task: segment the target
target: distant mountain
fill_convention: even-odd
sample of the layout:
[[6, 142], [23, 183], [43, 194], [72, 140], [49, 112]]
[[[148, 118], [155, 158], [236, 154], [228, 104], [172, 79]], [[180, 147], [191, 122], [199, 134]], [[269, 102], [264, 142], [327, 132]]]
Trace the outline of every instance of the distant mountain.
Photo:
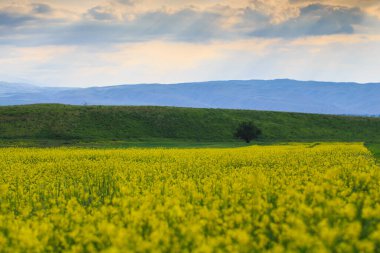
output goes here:
[[40, 89], [38, 86], [29, 85], [29, 84], [14, 83], [0, 82], [0, 95], [9, 94], [16, 94], [22, 92], [33, 92]]
[[13, 105], [43, 103], [59, 103], [77, 105], [148, 105], [206, 108], [222, 108], [296, 112], [330, 114], [369, 115], [380, 115], [380, 84], [335, 83], [329, 82], [299, 81], [284, 79], [267, 81], [261, 80], [235, 81], [219, 81], [192, 83], [170, 84], [147, 84], [84, 88], [47, 88], [15, 84], [11, 89], [9, 84], [0, 83], [0, 105]]

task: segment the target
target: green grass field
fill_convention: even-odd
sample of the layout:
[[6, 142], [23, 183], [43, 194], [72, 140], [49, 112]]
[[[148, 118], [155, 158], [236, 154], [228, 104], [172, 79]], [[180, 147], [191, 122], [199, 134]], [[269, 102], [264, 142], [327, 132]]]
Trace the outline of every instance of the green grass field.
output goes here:
[[380, 161], [380, 143], [366, 143], [366, 147], [371, 151], [379, 163]]
[[50, 105], [29, 105], [27, 106], [14, 106], [0, 107], [0, 132], [1, 146], [68, 146], [72, 145], [87, 146], [115, 146], [119, 147], [142, 146], [159, 146], [192, 147], [215, 146], [219, 147], [228, 146], [239, 146], [244, 145], [233, 138], [233, 133], [240, 121], [253, 120], [263, 131], [263, 136], [257, 141], [266, 143], [277, 142], [293, 142], [338, 141], [351, 142], [355, 141], [380, 143], [380, 118], [355, 117], [259, 111], [239, 110], [176, 108], [172, 107], [88, 106]]
[[[212, 148], [222, 148], [243, 147], [251, 145], [253, 143], [247, 144], [244, 142], [237, 140], [221, 142], [213, 141], [199, 141], [187, 140], [165, 139], [150, 139], [128, 140], [80, 140], [42, 139], [8, 139], [0, 141], [0, 147], [72, 147], [95, 148], [109, 149], [110, 148], [154, 148], [158, 147], [167, 148], [203, 148], [207, 147]], [[271, 145], [271, 142], [254, 142], [253, 144]]]

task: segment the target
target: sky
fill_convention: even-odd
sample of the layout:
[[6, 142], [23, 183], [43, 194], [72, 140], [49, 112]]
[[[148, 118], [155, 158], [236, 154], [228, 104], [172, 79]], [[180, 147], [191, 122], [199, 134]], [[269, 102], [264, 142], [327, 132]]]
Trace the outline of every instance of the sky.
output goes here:
[[380, 0], [164, 0], [16, 0], [0, 0], [0, 81], [35, 84], [46, 86], [65, 86], [78, 87], [144, 83], [171, 83], [215, 80], [266, 79], [286, 78], [290, 79], [365, 83], [370, 82], [380, 82]]

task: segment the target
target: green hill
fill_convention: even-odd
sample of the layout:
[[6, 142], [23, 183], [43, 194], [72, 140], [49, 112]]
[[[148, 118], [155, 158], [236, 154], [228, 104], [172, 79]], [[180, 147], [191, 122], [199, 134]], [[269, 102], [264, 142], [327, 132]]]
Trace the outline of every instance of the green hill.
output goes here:
[[234, 142], [233, 132], [240, 121], [252, 120], [263, 130], [262, 142], [295, 141], [355, 141], [380, 142], [380, 118], [353, 117], [292, 113], [240, 110], [179, 108], [168, 107], [96, 106], [74, 106], [50, 104], [46, 105], [12, 106], [0, 107], [0, 138], [4, 144], [14, 141], [59, 141], [63, 142], [78, 141], [90, 141], [94, 142], [111, 141], [133, 141], [137, 142], [164, 141], [213, 142]]

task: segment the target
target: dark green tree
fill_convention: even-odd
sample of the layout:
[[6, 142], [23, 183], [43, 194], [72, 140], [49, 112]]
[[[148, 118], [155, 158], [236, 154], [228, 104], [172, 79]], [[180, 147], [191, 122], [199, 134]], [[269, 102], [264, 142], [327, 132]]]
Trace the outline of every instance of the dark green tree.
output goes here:
[[251, 140], [256, 139], [262, 134], [262, 132], [253, 122], [249, 121], [250, 122], [244, 122], [240, 123], [236, 130], [234, 134], [234, 137], [244, 140], [246, 143], [250, 143]]

